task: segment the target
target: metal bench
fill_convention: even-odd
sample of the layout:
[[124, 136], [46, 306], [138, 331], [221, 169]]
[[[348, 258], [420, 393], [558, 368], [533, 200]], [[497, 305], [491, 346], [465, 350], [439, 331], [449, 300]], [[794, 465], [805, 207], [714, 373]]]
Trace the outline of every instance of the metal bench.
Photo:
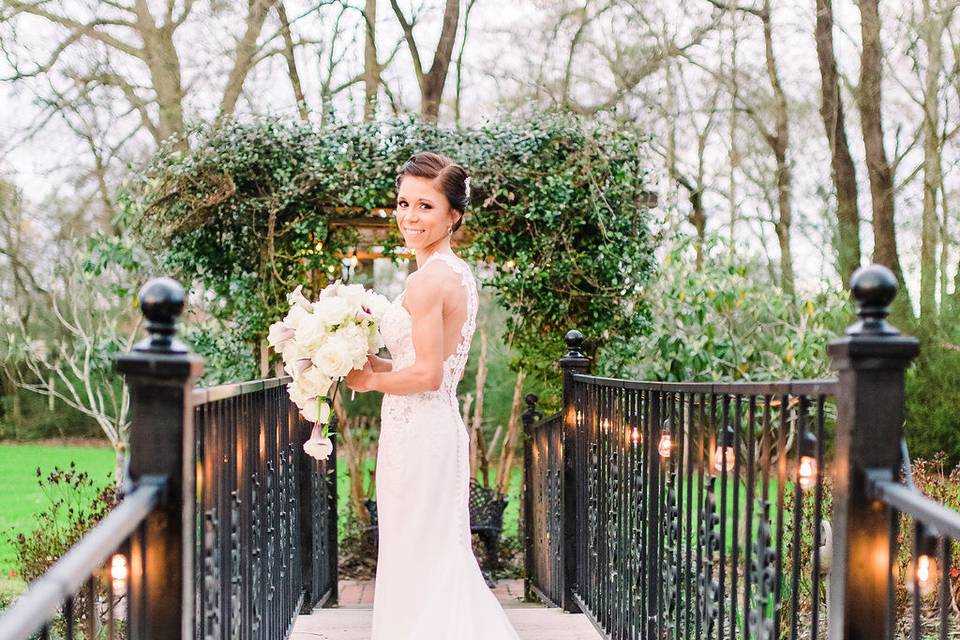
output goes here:
[[[473, 479], [470, 483], [469, 501], [470, 531], [479, 535], [486, 551], [486, 565], [482, 570], [487, 585], [492, 588], [496, 585], [495, 574], [499, 569], [499, 542], [503, 525], [503, 514], [508, 501], [506, 496], [479, 484]], [[364, 530], [370, 534], [375, 552], [378, 544], [378, 528], [376, 500], [367, 498], [364, 503], [370, 518], [370, 525]]]

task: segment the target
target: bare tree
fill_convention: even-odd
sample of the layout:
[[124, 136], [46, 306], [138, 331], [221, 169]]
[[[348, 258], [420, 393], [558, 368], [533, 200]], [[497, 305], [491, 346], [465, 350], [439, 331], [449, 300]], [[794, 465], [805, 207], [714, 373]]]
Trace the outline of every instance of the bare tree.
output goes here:
[[847, 140], [843, 102], [841, 94], [833, 41], [833, 15], [832, 0], [816, 0], [816, 12], [815, 39], [821, 78], [821, 97], [820, 112], [824, 125], [831, 157], [832, 178], [837, 202], [837, 250], [839, 271], [845, 287], [849, 277], [860, 263], [859, 212], [856, 170]]
[[943, 8], [931, 6], [931, 0], [922, 0], [922, 20], [919, 27], [927, 58], [926, 63], [922, 104], [924, 113], [923, 212], [922, 216], [920, 264], [921, 269], [920, 292], [920, 314], [925, 321], [934, 319], [937, 315], [936, 294], [938, 276], [937, 253], [939, 218], [937, 210], [937, 199], [942, 185], [940, 117], [940, 82], [943, 70], [943, 52], [942, 41], [946, 28], [956, 8], [955, 2], [948, 2]]
[[742, 102], [733, 106], [748, 115], [759, 131], [774, 157], [776, 162], [776, 173], [778, 217], [773, 223], [780, 248], [780, 279], [782, 290], [791, 295], [794, 291], [793, 256], [790, 237], [793, 215], [792, 191], [793, 187], [793, 174], [788, 158], [790, 139], [790, 124], [787, 99], [784, 91], [775, 53], [771, 7], [770, 0], [763, 0], [760, 8], [728, 4], [719, 0], [707, 0], [714, 6], [724, 11], [739, 11], [758, 18], [762, 26], [765, 60], [765, 68], [772, 94], [773, 127], [768, 127], [758, 108]]
[[[4, 42], [6, 58], [14, 70], [8, 81], [44, 76], [70, 83], [70, 90], [60, 90], [61, 99], [85, 97], [99, 90], [110, 91], [124, 100], [157, 144], [170, 137], [183, 147], [186, 117], [184, 103], [188, 88], [184, 86], [182, 53], [178, 48], [178, 33], [194, 12], [197, 3], [167, 0], [160, 11], [144, 0], [116, 0], [109, 2], [85, 0], [74, 3], [54, 3], [37, 0], [0, 0], [0, 22], [15, 24], [21, 18], [39, 18], [58, 28], [58, 38], [42, 57], [30, 48]], [[247, 77], [255, 64], [264, 57], [257, 55], [265, 43], [259, 40], [265, 23], [277, 0], [247, 0], [242, 33], [226, 57], [229, 66], [219, 108], [221, 114], [233, 114]], [[266, 39], [272, 40], [288, 30], [289, 24]]]
[[436, 120], [439, 115], [440, 104], [452, 57], [458, 28], [460, 9], [460, 0], [445, 0], [440, 37], [433, 55], [433, 60], [429, 70], [425, 70], [421, 52], [414, 35], [414, 29], [417, 18], [407, 19], [397, 0], [389, 0], [403, 32], [413, 64], [421, 95], [420, 112], [428, 120]]
[[882, 82], [883, 52], [880, 36], [881, 26], [879, 11], [879, 0], [858, 0], [861, 17], [861, 38], [862, 42], [860, 80], [857, 97], [869, 176], [873, 214], [874, 250], [873, 259], [891, 269], [901, 284], [902, 292], [894, 301], [895, 308], [902, 317], [914, 317], [899, 258], [895, 226], [895, 212], [893, 174], [884, 143], [881, 86]]

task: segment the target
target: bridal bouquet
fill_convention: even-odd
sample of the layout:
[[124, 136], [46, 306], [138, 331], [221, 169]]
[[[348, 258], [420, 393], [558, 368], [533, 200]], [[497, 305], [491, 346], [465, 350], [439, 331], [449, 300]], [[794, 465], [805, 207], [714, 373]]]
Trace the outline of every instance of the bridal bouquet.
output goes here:
[[301, 285], [286, 296], [291, 308], [284, 318], [269, 327], [268, 342], [272, 349], [281, 355], [286, 373], [294, 379], [287, 387], [289, 396], [305, 419], [314, 423], [310, 438], [303, 444], [305, 452], [317, 459], [327, 459], [333, 448], [328, 432], [332, 401], [337, 389], [327, 395], [334, 381], [338, 384], [351, 370], [364, 368], [368, 353], [376, 353], [384, 345], [380, 331], [383, 314], [389, 303], [385, 297], [358, 284], [344, 285], [339, 279], [323, 289], [315, 302], [311, 302], [303, 295]]

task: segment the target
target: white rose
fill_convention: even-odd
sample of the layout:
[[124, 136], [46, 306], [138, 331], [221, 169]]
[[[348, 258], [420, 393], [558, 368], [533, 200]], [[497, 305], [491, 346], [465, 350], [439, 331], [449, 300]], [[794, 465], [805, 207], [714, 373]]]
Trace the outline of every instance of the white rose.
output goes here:
[[345, 345], [350, 354], [351, 358], [355, 360], [359, 357], [365, 359], [368, 349], [366, 331], [363, 327], [356, 324], [347, 324], [336, 331], [335, 336], [337, 341]]
[[303, 350], [312, 351], [319, 348], [325, 340], [327, 333], [326, 322], [317, 312], [310, 314], [300, 323], [295, 332], [295, 339], [297, 343]]
[[288, 326], [281, 320], [270, 325], [269, 331], [267, 339], [269, 345], [275, 350], [282, 350], [283, 345], [292, 339], [295, 333], [294, 329]]
[[352, 308], [359, 309], [364, 300], [366, 290], [364, 286], [360, 284], [351, 284], [349, 285], [341, 286], [339, 293], [339, 297], [344, 298]]
[[343, 322], [344, 319], [353, 315], [353, 310], [344, 298], [336, 297], [329, 297], [317, 302], [314, 308], [314, 315], [319, 318], [328, 325], [337, 325]]
[[305, 420], [318, 424], [326, 424], [330, 416], [330, 407], [324, 398], [317, 397], [313, 399], [300, 408], [300, 413]]
[[311, 399], [304, 395], [299, 385], [295, 382], [287, 384], [288, 395], [293, 403], [299, 407], [297, 408], [302, 408]]
[[322, 289], [319, 295], [319, 299], [323, 299], [335, 297], [339, 296], [339, 292], [341, 285], [341, 280], [337, 279], [335, 282], [327, 286]]
[[353, 367], [352, 359], [348, 350], [338, 341], [328, 341], [313, 355], [312, 360], [314, 364], [323, 374], [333, 378], [338, 378], [346, 375]]
[[312, 304], [302, 293], [302, 285], [298, 285], [295, 290], [287, 295], [287, 300], [291, 307], [297, 306], [302, 308], [307, 311], [312, 311]]
[[301, 306], [298, 305], [291, 308], [287, 315], [283, 319], [283, 324], [291, 329], [296, 330], [302, 321], [311, 316], [310, 312], [305, 309]]
[[304, 371], [299, 377], [297, 381], [302, 391], [307, 397], [320, 396], [326, 396], [328, 390], [333, 382], [331, 378], [325, 375], [316, 366], [311, 366]]

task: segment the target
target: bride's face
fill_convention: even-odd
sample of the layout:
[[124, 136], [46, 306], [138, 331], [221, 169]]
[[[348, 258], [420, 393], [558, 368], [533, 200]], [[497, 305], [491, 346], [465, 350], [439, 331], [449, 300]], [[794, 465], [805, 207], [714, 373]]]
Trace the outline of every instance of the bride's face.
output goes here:
[[450, 227], [455, 221], [459, 214], [451, 208], [446, 196], [436, 187], [433, 179], [407, 175], [403, 177], [397, 195], [396, 217], [399, 228], [407, 247], [414, 249], [429, 246], [446, 236]]

